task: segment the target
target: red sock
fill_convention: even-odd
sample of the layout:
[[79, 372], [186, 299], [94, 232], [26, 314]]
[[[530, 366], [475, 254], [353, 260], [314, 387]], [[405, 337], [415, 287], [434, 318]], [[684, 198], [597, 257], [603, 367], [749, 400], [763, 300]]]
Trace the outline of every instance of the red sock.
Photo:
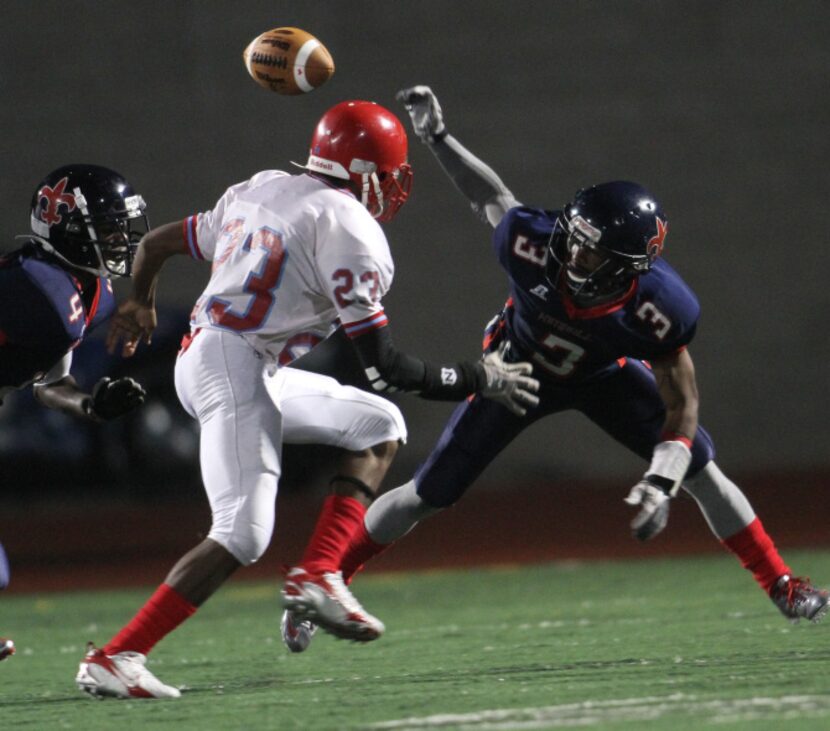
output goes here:
[[737, 533], [722, 541], [723, 545], [739, 557], [743, 567], [751, 571], [758, 584], [768, 593], [774, 586], [778, 578], [785, 574], [791, 574], [791, 570], [780, 556], [772, 540], [765, 530], [760, 520], [756, 517], [748, 526]]
[[103, 648], [106, 655], [113, 655], [123, 651], [134, 651], [146, 655], [153, 646], [195, 612], [197, 607], [193, 605], [174, 589], [166, 584], [162, 584], [128, 624]]
[[362, 524], [366, 509], [356, 498], [336, 495], [330, 495], [325, 500], [313, 533], [300, 563], [307, 572], [319, 574], [339, 570], [341, 559], [355, 530]]
[[350, 542], [341, 562], [344, 581], [348, 584], [356, 573], [362, 568], [364, 564], [390, 547], [393, 544], [379, 544], [372, 539], [365, 527], [365, 523], [361, 521], [360, 525], [351, 538]]

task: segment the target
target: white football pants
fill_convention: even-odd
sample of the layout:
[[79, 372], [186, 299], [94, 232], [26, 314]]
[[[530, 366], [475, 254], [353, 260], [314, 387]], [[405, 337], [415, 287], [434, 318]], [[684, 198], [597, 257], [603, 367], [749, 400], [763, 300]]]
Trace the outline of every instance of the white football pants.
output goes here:
[[174, 374], [177, 393], [185, 410], [201, 424], [200, 459], [202, 477], [212, 511], [212, 526], [208, 537], [220, 544], [245, 566], [255, 562], [266, 550], [273, 532], [282, 443], [314, 443], [358, 451], [386, 441], [406, 441], [406, 427], [398, 407], [377, 395], [340, 384], [330, 377], [290, 368], [281, 368], [269, 376], [265, 361], [241, 336], [226, 331], [202, 329], [178, 358]]

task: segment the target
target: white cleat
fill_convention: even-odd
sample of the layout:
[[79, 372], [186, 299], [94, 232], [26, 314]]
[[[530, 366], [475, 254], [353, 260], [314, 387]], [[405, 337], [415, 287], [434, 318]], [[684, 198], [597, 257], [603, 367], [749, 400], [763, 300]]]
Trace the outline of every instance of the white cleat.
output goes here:
[[386, 628], [381, 621], [365, 611], [345, 585], [341, 572], [328, 572], [321, 575], [310, 574], [301, 568], [294, 568], [288, 573], [282, 592], [283, 607], [300, 620], [309, 620], [336, 637], [363, 642], [373, 641], [381, 636]]
[[307, 619], [296, 618], [290, 611], [286, 610], [283, 613], [280, 625], [281, 634], [284, 645], [293, 653], [298, 653], [303, 652], [308, 648], [317, 629], [317, 625]]
[[136, 652], [123, 652], [109, 656], [89, 642], [87, 655], [80, 664], [76, 679], [76, 683], [80, 689], [95, 697], [134, 698], [178, 698], [181, 694], [178, 689], [164, 684], [145, 667], [146, 656]]

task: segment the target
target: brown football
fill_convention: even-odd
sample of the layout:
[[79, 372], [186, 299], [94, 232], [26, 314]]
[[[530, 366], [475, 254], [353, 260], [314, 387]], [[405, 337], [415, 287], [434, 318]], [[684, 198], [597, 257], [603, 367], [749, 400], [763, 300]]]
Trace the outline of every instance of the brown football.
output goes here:
[[283, 95], [297, 95], [312, 91], [322, 85], [333, 75], [335, 68], [331, 54], [319, 40], [304, 30], [292, 27], [280, 27], [268, 31], [256, 37], [243, 52], [243, 59], [250, 75], [260, 86]]

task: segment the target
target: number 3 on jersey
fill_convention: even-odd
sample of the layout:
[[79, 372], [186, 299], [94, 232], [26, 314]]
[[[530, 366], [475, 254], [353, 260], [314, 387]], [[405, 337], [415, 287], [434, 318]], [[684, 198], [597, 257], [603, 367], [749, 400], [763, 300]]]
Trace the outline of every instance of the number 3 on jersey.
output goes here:
[[239, 331], [248, 331], [258, 329], [270, 312], [275, 300], [274, 292], [279, 286], [283, 269], [287, 256], [282, 240], [281, 234], [269, 227], [262, 227], [248, 237], [241, 249], [252, 253], [262, 251], [266, 252], [261, 261], [257, 270], [252, 269], [244, 285], [244, 291], [252, 296], [244, 312], [234, 312], [229, 301], [213, 296], [207, 304], [206, 310], [212, 322], [217, 325]]
[[585, 349], [574, 343], [549, 333], [541, 343], [549, 353], [545, 357], [538, 353], [533, 353], [533, 360], [550, 372], [559, 377], [569, 377], [585, 354]]

